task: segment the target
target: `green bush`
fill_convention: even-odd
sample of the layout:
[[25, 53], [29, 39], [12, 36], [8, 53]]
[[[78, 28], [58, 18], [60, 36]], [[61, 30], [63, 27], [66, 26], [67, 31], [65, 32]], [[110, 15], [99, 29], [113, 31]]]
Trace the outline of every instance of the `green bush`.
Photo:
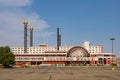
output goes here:
[[12, 52], [11, 52], [9, 47], [7, 46], [3, 47], [0, 47], [0, 65], [1, 63], [4, 67], [5, 68], [12, 68], [15, 63], [15, 57]]
[[97, 66], [103, 66], [103, 64], [97, 64]]
[[111, 63], [111, 66], [117, 66], [117, 63]]

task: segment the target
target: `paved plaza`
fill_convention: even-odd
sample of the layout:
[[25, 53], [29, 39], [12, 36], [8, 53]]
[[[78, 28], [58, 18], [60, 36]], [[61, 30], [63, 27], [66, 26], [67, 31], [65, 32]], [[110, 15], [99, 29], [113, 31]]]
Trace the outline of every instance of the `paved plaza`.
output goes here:
[[111, 67], [50, 67], [52, 66], [47, 67], [43, 66], [44, 67], [30, 68], [20, 68], [4, 69], [0, 69], [0, 80], [120, 80], [120, 66], [115, 68], [115, 70], [111, 70]]

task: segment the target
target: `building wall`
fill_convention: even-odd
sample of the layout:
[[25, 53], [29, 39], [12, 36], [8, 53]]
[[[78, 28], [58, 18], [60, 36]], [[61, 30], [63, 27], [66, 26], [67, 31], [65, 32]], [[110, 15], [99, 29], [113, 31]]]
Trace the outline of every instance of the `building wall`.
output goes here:
[[[41, 46], [28, 47], [27, 50], [28, 53], [26, 54], [42, 54], [48, 51], [57, 51], [57, 47], [56, 46], [52, 46], [44, 45], [46, 46], [43, 45], [39, 45]], [[83, 45], [84, 48], [90, 53], [103, 53], [103, 46], [102, 45], [96, 46], [90, 46], [90, 42], [89, 41], [85, 41]], [[24, 47], [12, 47], [12, 52], [15, 54], [24, 54]], [[59, 51], [66, 51], [66, 52], [72, 48], [74, 46], [60, 46]]]
[[[55, 46], [37, 46], [33, 47], [28, 47], [27, 50], [28, 53], [26, 54], [42, 54], [48, 51], [57, 51], [57, 47]], [[24, 54], [24, 47], [12, 47], [12, 52], [15, 54]], [[59, 49], [59, 51], [67, 51], [71, 48], [73, 47], [70, 46], [61, 46]]]
[[45, 64], [47, 63], [52, 64], [62, 64], [66, 62], [64, 61], [73, 61], [71, 62], [77, 61], [82, 62], [88, 60], [90, 61], [90, 64], [112, 64], [110, 63], [115, 62], [116, 58], [115, 60], [115, 54], [109, 53], [103, 53], [103, 46], [101, 45], [95, 46], [91, 46], [89, 41], [86, 41], [84, 42], [82, 47], [85, 48], [90, 55], [88, 58], [84, 58], [86, 57], [82, 58], [77, 56], [75, 57], [68, 57], [67, 55], [70, 49], [71, 49], [75, 46], [60, 46], [59, 51], [57, 51], [57, 47], [56, 46], [40, 45], [32, 47], [28, 47], [27, 50], [28, 53], [24, 53], [24, 47], [12, 47], [12, 52], [14, 53], [16, 61], [18, 65], [21, 65], [21, 62], [25, 61], [29, 63], [30, 64], [29, 62], [35, 62], [33, 61], [39, 62], [39, 61]]

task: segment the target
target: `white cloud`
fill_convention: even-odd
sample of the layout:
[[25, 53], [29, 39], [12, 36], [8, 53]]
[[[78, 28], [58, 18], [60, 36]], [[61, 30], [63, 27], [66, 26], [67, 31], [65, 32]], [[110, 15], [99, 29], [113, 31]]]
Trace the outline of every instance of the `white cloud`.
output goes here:
[[0, 6], [7, 7], [22, 7], [31, 5], [33, 0], [0, 0]]
[[[17, 45], [23, 45], [23, 40], [24, 36], [23, 38], [24, 35], [23, 30], [24, 32], [24, 27], [23, 23], [24, 19], [27, 19], [28, 21], [28, 27], [31, 26], [35, 27], [34, 28], [35, 34], [34, 33], [35, 37], [33, 37], [37, 39], [41, 36], [40, 35], [36, 35], [36, 34], [40, 34], [41, 31], [43, 35], [44, 34], [48, 34], [43, 36], [49, 36], [51, 33], [45, 31], [46, 28], [50, 26], [46, 23], [46, 21], [42, 19], [41, 19], [37, 13], [36, 12], [32, 12], [28, 14], [27, 11], [22, 10], [20, 9], [19, 11], [19, 7], [17, 10], [8, 10], [6, 7], [4, 11], [0, 11], [0, 46], [3, 45], [11, 45], [9, 46]], [[3, 3], [6, 1], [6, 4], [4, 5], [2, 6], [6, 6], [7, 2], [8, 3], [10, 2], [12, 6], [13, 6], [11, 2], [20, 1], [22, 1], [19, 6], [23, 7], [21, 6], [26, 5], [25, 4], [22, 5], [23, 2], [24, 4], [25, 2], [27, 6], [27, 4], [31, 2], [30, 0], [6, 0], [4, 1], [5, 0], [1, 0], [0, 3], [1, 5], [1, 1]]]

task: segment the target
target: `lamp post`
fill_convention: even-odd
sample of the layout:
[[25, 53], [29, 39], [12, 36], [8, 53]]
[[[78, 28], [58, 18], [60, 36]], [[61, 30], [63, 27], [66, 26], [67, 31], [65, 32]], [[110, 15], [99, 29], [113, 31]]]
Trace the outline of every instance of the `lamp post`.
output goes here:
[[112, 68], [113, 66], [113, 40], [114, 42], [115, 38], [110, 38], [110, 39], [112, 42]]

